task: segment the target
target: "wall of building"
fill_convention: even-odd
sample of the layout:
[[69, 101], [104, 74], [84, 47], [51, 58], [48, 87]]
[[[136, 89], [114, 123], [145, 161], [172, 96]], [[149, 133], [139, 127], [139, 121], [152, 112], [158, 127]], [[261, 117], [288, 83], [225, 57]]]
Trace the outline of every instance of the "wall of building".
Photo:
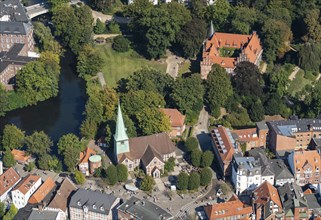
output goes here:
[[29, 199], [34, 192], [40, 187], [41, 183], [41, 178], [39, 178], [39, 180], [34, 183], [34, 184], [29, 191], [24, 194], [17, 189], [17, 190], [12, 191], [12, 198], [13, 202], [18, 209], [22, 208], [27, 204]]

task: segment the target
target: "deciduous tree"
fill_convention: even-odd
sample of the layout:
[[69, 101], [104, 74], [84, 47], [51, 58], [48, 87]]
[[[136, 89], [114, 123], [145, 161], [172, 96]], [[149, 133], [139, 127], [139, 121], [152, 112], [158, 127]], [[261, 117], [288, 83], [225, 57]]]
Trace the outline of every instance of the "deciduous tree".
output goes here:
[[8, 148], [5, 152], [3, 159], [3, 162], [4, 166], [9, 168], [10, 167], [14, 166], [16, 163], [15, 158], [14, 160], [14, 156]]
[[200, 175], [196, 172], [194, 172], [190, 174], [189, 178], [188, 189], [191, 190], [195, 190], [199, 188], [200, 184]]
[[83, 185], [83, 184], [85, 181], [85, 177], [83, 173], [77, 170], [76, 170], [74, 174], [75, 180], [77, 184], [82, 185]]
[[185, 142], [185, 148], [187, 152], [191, 152], [196, 149], [198, 148], [198, 140], [194, 137], [188, 137]]
[[66, 149], [69, 148], [76, 148], [82, 150], [83, 148], [81, 143], [78, 137], [75, 135], [71, 133], [64, 135], [59, 139], [57, 146], [58, 144], [58, 152], [59, 154], [63, 154]]
[[208, 150], [204, 152], [203, 151], [201, 158], [201, 167], [210, 167], [212, 164], [214, 158], [214, 154], [209, 150]]
[[187, 173], [183, 172], [181, 172], [177, 177], [177, 188], [180, 190], [187, 190], [188, 188], [189, 179], [189, 175]]
[[116, 166], [117, 170], [117, 178], [119, 182], [126, 182], [128, 179], [128, 171], [127, 167], [123, 164], [119, 164]]
[[210, 184], [212, 180], [213, 174], [212, 170], [208, 167], [204, 168], [203, 168], [200, 173], [200, 185], [202, 186], [206, 186]]
[[101, 70], [103, 62], [102, 58], [99, 55], [94, 49], [93, 47], [89, 45], [85, 45], [80, 51], [78, 56], [77, 59], [78, 60], [77, 65], [77, 71], [79, 75], [79, 76], [83, 77], [87, 75], [93, 76], [94, 75], [95, 75]]
[[170, 130], [170, 122], [168, 117], [162, 112], [157, 108], [144, 108], [135, 115], [137, 119], [140, 132], [144, 135], [149, 135], [157, 133], [165, 132]]
[[35, 155], [39, 158], [49, 153], [50, 152], [50, 148], [53, 144], [53, 143], [49, 136], [42, 131], [38, 132], [39, 131], [35, 131], [31, 136], [27, 136], [26, 139], [27, 151], [30, 153]]
[[24, 144], [25, 138], [25, 132], [21, 130], [14, 125], [5, 125], [4, 130], [3, 128], [2, 143], [3, 147], [11, 150], [16, 148], [17, 149], [21, 148]]
[[114, 185], [118, 182], [117, 175], [117, 168], [113, 165], [109, 165], [111, 166], [108, 166], [106, 171], [107, 175], [107, 181], [109, 185]]
[[196, 149], [192, 151], [191, 154], [191, 159], [192, 165], [196, 167], [200, 167], [201, 163], [201, 160], [202, 154], [201, 150], [197, 149]]
[[148, 175], [146, 175], [141, 182], [140, 189], [147, 192], [151, 192], [155, 184], [155, 180], [153, 179], [154, 178]]

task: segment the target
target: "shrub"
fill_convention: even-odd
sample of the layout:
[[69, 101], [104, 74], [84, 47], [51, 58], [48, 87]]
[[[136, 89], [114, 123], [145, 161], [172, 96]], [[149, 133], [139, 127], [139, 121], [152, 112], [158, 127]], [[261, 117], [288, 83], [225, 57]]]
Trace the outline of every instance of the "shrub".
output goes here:
[[115, 51], [120, 52], [127, 52], [129, 49], [129, 41], [125, 38], [122, 36], [116, 36], [113, 41], [113, 45], [112, 46]]

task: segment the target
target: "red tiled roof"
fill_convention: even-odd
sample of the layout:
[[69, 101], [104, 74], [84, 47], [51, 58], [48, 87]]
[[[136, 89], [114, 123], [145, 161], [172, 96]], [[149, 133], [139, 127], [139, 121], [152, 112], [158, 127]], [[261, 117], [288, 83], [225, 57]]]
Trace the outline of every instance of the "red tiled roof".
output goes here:
[[237, 130], [233, 130], [232, 133], [235, 133], [238, 137], [239, 140], [242, 141], [246, 142], [251, 141], [256, 141], [260, 138], [257, 135], [257, 133], [256, 128], [251, 128], [247, 129], [243, 129]]
[[0, 177], [0, 196], [4, 194], [6, 192], [16, 184], [20, 181], [21, 178], [19, 174], [11, 167], [3, 173]]
[[298, 151], [294, 152], [293, 160], [295, 172], [304, 172], [305, 170], [310, 168], [314, 174], [318, 168], [319, 172], [321, 169], [321, 158], [317, 151], [318, 150], [311, 150], [309, 151]]
[[[220, 203], [215, 204], [204, 207], [205, 211], [207, 215], [210, 220], [215, 220], [215, 219], [232, 217], [233, 216], [244, 215], [246, 216], [252, 214], [252, 207], [243, 203], [238, 199], [236, 195], [233, 195], [231, 199], [228, 202]], [[248, 217], [244, 217], [243, 219], [248, 219]]]
[[169, 117], [170, 121], [172, 127], [179, 127], [184, 126], [185, 116], [180, 113], [177, 109], [161, 108], [160, 110], [166, 115]]
[[15, 149], [14, 149], [10, 152], [14, 155], [14, 159], [17, 161], [19, 161], [26, 162], [30, 157], [28, 154], [27, 156], [25, 151], [23, 151]]
[[22, 194], [26, 194], [33, 186], [40, 178], [41, 180], [41, 177], [40, 176], [28, 174], [13, 190], [19, 190]]
[[88, 147], [84, 150], [86, 151], [80, 152], [79, 160], [79, 164], [84, 163], [88, 163], [89, 157], [93, 155], [96, 155], [96, 153], [92, 148]]
[[260, 207], [271, 201], [273, 201], [278, 207], [282, 208], [282, 204], [277, 189], [273, 186], [267, 181], [266, 181], [260, 185], [253, 193], [254, 195], [254, 199], [253, 203], [254, 203], [258, 206], [256, 207]]
[[53, 181], [51, 177], [48, 177], [47, 179], [38, 189], [32, 196], [29, 200], [29, 203], [34, 204], [41, 203], [44, 198], [53, 190], [55, 186], [55, 182]]
[[[217, 149], [223, 162], [226, 161], [231, 161], [234, 153], [235, 153], [235, 150], [232, 143], [231, 142], [225, 127], [221, 126], [217, 128], [218, 132], [221, 135], [218, 137], [216, 136], [214, 132], [215, 131], [212, 131], [212, 135], [214, 143], [214, 146], [219, 149]], [[225, 154], [221, 148], [221, 144], [219, 142], [219, 138], [221, 138], [221, 142], [222, 142], [226, 150]]]

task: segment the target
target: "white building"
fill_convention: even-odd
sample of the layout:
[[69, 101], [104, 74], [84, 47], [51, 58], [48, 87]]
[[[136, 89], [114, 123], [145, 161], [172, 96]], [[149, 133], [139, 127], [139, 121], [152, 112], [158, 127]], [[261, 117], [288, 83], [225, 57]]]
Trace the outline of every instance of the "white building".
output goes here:
[[27, 204], [29, 199], [34, 192], [40, 187], [41, 183], [41, 177], [36, 175], [31, 175], [29, 174], [11, 191], [12, 195], [12, 200], [14, 204], [18, 209], [22, 208]]
[[4, 172], [0, 177], [0, 202], [2, 202], [7, 198], [8, 194], [12, 189], [21, 179], [20, 175], [12, 168], [10, 168]]
[[[232, 164], [232, 181], [235, 187], [236, 194], [240, 194], [246, 190], [251, 191], [255, 190], [263, 181], [262, 174], [262, 168], [259, 162], [253, 157], [248, 157], [234, 156]], [[269, 179], [268, 178], [264, 178], [264, 181]], [[273, 185], [274, 179], [273, 179], [271, 184]]]

